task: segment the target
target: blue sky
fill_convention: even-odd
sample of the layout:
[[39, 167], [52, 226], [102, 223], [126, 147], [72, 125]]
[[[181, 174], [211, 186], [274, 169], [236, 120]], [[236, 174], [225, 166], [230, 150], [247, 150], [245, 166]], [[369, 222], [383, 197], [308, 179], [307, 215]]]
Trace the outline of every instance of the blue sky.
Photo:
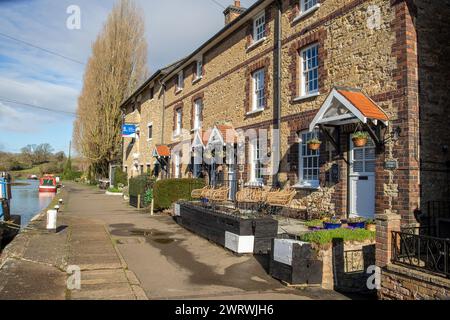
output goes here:
[[[6, 38], [0, 34], [0, 151], [19, 152], [22, 147], [28, 144], [50, 143], [56, 151], [68, 151], [72, 133], [73, 116], [27, 108], [4, 100], [14, 100], [54, 109], [72, 112], [76, 110], [77, 98], [81, 89], [84, 70], [84, 66]], [[86, 62], [90, 56], [92, 44], [103, 25], [115, 1], [107, 0], [0, 0], [0, 33], [41, 47], [82, 62]], [[135, 0], [144, 12], [149, 53], [148, 58], [150, 73], [188, 54], [223, 27], [223, 9], [212, 0]], [[81, 10], [81, 30], [66, 29], [67, 8], [71, 5], [78, 5]], [[233, 2], [232, 0], [215, 0], [225, 7]], [[242, 0], [242, 5], [248, 7], [257, 0]]]

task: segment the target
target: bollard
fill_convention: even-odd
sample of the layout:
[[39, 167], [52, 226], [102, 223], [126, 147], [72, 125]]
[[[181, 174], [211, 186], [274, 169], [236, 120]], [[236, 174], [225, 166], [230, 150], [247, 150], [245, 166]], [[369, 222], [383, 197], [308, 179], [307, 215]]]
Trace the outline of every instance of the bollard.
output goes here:
[[155, 215], [154, 214], [154, 199], [152, 199], [151, 202], [151, 216]]
[[57, 218], [57, 214], [58, 214], [57, 210], [48, 210], [47, 213], [47, 227], [46, 227], [48, 231], [51, 231], [55, 232], [56, 230]]
[[55, 210], [59, 211], [60, 210], [60, 206], [59, 205], [55, 205], [54, 208]]
[[140, 210], [141, 208], [141, 196], [139, 193], [137, 203], [137, 209]]
[[63, 199], [59, 199], [59, 204], [62, 205], [63, 203]]

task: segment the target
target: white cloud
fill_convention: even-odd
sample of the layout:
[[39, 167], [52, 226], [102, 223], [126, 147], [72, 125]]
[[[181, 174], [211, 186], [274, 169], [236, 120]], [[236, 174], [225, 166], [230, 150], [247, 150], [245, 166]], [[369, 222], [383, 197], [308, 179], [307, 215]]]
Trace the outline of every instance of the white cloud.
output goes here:
[[49, 115], [45, 113], [39, 113], [12, 107], [4, 104], [0, 102], [0, 130], [5, 138], [16, 133], [38, 133], [47, 127], [57, 122], [58, 121], [58, 117], [54, 115]]

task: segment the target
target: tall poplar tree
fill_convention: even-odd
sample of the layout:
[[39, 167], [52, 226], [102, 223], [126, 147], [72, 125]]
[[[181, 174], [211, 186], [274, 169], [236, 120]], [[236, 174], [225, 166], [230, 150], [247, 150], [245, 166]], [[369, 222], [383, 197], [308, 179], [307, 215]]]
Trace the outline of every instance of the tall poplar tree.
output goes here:
[[107, 176], [109, 163], [121, 159], [121, 132], [122, 116], [120, 108], [121, 103], [145, 80], [148, 74], [147, 63], [147, 44], [145, 38], [145, 27], [142, 12], [132, 0], [120, 0], [114, 7], [92, 47], [92, 54], [89, 60], [85, 71], [83, 87], [78, 102], [77, 117], [75, 121], [73, 134], [75, 149], [89, 162], [91, 172], [97, 176]]

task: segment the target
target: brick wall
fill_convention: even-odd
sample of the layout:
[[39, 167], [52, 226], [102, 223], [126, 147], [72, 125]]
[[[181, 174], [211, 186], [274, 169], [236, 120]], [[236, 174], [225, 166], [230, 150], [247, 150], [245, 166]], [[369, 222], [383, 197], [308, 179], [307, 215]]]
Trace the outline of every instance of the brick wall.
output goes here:
[[416, 270], [395, 265], [389, 265], [382, 269], [382, 275], [381, 290], [379, 290], [378, 295], [380, 299], [391, 300], [436, 300], [438, 299], [447, 300], [450, 295], [450, 280], [445, 278], [440, 277], [424, 273]]

